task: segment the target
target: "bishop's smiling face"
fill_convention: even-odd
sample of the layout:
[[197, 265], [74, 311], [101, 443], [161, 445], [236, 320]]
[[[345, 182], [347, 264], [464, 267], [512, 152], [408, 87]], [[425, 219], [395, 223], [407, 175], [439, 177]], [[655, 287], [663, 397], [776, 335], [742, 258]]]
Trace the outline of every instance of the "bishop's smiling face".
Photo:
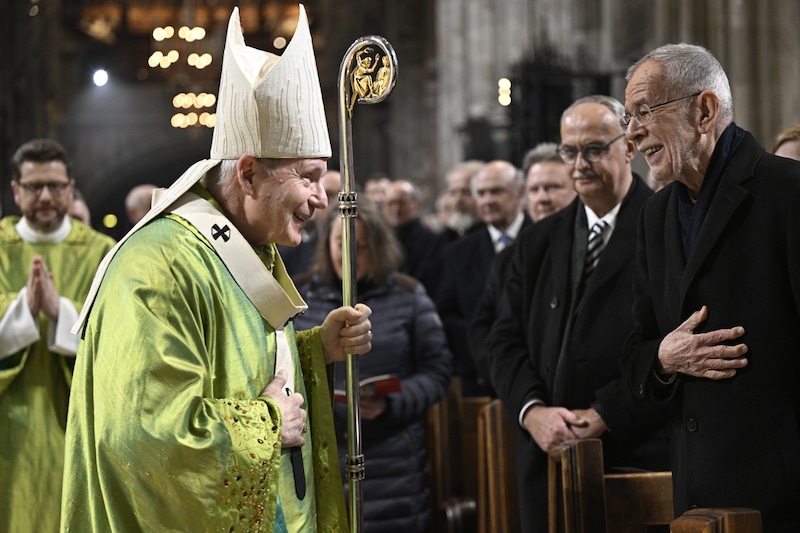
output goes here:
[[254, 229], [255, 245], [264, 245], [270, 242], [290, 246], [297, 246], [301, 241], [301, 231], [316, 209], [323, 209], [327, 207], [327, 194], [320, 180], [327, 170], [326, 159], [285, 159], [275, 160], [275, 166], [270, 170], [266, 163], [258, 162], [258, 169], [253, 181], [253, 193], [245, 209], [249, 223]]
[[[650, 120], [643, 122], [635, 118], [631, 120], [626, 133], [627, 139], [634, 142], [637, 148], [643, 155], [651, 170], [652, 178], [661, 182], [676, 180], [686, 183], [690, 180], [690, 175], [698, 168], [701, 149], [700, 136], [691, 119], [691, 106], [695, 105], [696, 98], [686, 98], [653, 110]], [[640, 114], [643, 105], [653, 105], [679, 98], [682, 94], [671, 94], [666, 87], [661, 65], [652, 59], [641, 64], [630, 78], [625, 93], [625, 112], [632, 114]]]

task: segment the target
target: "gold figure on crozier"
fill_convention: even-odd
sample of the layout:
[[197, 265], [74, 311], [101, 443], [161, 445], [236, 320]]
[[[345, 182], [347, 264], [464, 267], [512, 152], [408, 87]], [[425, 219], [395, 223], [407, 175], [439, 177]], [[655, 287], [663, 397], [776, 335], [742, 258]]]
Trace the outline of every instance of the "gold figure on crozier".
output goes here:
[[368, 46], [354, 54], [355, 68], [351, 65], [352, 70], [350, 75], [351, 95], [348, 111], [351, 116], [355, 103], [360, 100], [367, 100], [379, 98], [388, 90], [391, 77], [390, 59], [388, 55], [375, 52], [373, 46]]

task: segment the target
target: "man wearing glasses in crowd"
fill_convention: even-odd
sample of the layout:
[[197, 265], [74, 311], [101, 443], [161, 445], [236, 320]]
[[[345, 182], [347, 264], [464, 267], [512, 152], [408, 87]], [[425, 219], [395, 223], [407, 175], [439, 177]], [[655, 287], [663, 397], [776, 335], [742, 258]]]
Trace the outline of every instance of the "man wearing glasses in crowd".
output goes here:
[[671, 401], [675, 409], [672, 438], [674, 503], [677, 516], [692, 507], [749, 507], [761, 511], [764, 532], [800, 532], [800, 390], [798, 386], [800, 330], [800, 164], [765, 152], [753, 136], [734, 123], [734, 106], [729, 80], [718, 60], [704, 47], [682, 43], [665, 45], [648, 53], [627, 71], [626, 114], [621, 118], [628, 138], [644, 156], [654, 179], [668, 184], [644, 206], [638, 236], [635, 272], [634, 329], [623, 353], [623, 372], [635, 394], [654, 401]]
[[0, 421], [0, 531], [58, 532], [66, 420], [69, 389], [79, 338], [70, 333], [98, 265], [115, 243], [112, 239], [70, 219], [67, 213], [72, 201], [75, 183], [70, 174], [70, 160], [63, 146], [51, 139], [37, 139], [22, 145], [13, 156], [11, 163], [13, 180], [11, 184], [14, 200], [23, 215], [6, 217], [0, 221]]
[[626, 140], [619, 122], [624, 110], [621, 103], [609, 96], [596, 95], [579, 99], [563, 112], [561, 120], [561, 141], [558, 151], [579, 195], [569, 206], [523, 230], [514, 246], [500, 314], [488, 338], [492, 379], [501, 400], [521, 428], [517, 459], [517, 469], [522, 531], [547, 532], [547, 452], [564, 441], [585, 438], [602, 438], [608, 467], [634, 467], [653, 470], [668, 470], [668, 409], [636, 399], [620, 377], [619, 360], [621, 349], [632, 326], [632, 282], [636, 224], [640, 207], [653, 192], [630, 170], [636, 147]]

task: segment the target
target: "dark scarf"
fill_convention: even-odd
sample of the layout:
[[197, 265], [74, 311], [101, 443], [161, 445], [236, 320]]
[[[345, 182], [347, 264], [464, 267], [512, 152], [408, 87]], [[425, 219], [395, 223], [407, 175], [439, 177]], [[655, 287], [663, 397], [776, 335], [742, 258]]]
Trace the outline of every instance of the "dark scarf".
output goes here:
[[745, 136], [745, 131], [737, 126], [732, 122], [723, 132], [718, 141], [713, 153], [696, 202], [692, 202], [686, 186], [680, 182], [676, 182], [678, 194], [678, 212], [682, 233], [684, 256], [687, 260], [690, 257], [692, 250], [727, 163]]

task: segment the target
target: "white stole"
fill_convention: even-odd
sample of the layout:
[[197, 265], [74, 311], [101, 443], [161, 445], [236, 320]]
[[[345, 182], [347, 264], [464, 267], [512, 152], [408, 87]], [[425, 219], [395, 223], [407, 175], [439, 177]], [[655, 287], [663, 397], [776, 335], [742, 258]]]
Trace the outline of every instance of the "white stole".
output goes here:
[[279, 254], [275, 254], [274, 276], [269, 271], [244, 237], [227, 218], [207, 201], [191, 192], [187, 192], [168, 210], [190, 222], [212, 245], [237, 283], [262, 316], [276, 332], [276, 355], [275, 372], [283, 368], [287, 373], [287, 381], [283, 391], [289, 396], [295, 391], [294, 366], [284, 327], [290, 319], [307, 310], [307, 306], [298, 292], [287, 273]]

